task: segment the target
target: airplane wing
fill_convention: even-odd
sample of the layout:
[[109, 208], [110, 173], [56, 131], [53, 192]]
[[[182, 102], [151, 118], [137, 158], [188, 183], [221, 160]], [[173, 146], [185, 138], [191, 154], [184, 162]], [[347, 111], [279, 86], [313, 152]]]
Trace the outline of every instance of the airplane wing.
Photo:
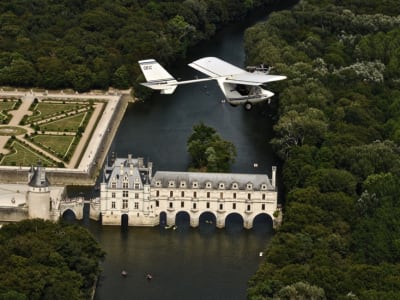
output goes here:
[[233, 83], [237, 84], [254, 85], [261, 85], [265, 83], [286, 79], [286, 76], [274, 75], [265, 74], [261, 72], [257, 72], [251, 73], [244, 70], [220, 59], [215, 57], [206, 57], [195, 61], [189, 64], [189, 66], [211, 77], [226, 77], [225, 82]]

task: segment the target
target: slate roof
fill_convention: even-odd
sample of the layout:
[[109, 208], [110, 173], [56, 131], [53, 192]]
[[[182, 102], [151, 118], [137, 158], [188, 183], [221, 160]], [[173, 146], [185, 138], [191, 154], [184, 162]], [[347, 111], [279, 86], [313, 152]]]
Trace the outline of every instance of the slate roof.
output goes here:
[[133, 187], [135, 183], [139, 183], [142, 185], [148, 181], [148, 170], [142, 165], [143, 161], [138, 159], [132, 158], [117, 158], [114, 163], [112, 167], [106, 169], [105, 174], [104, 180], [110, 189], [113, 182], [117, 183], [115, 188], [123, 188], [123, 182], [128, 182], [129, 189]]
[[49, 182], [46, 176], [46, 175], [44, 167], [42, 167], [41, 163], [38, 163], [37, 167], [35, 168], [32, 166], [30, 170], [33, 174], [28, 185], [32, 187], [47, 187], [49, 186]]
[[230, 189], [235, 182], [238, 186], [238, 189], [246, 189], [248, 183], [252, 184], [252, 189], [256, 190], [261, 188], [262, 184], [266, 184], [267, 190], [274, 190], [274, 188], [271, 184], [269, 177], [264, 174], [248, 174], [226, 173], [213, 173], [191, 172], [181, 172], [161, 171], [157, 171], [152, 179], [151, 184], [152, 187], [156, 187], [157, 182], [161, 182], [161, 187], [168, 187], [170, 181], [174, 181], [176, 187], [179, 187], [181, 182], [186, 182], [187, 187], [191, 188], [194, 182], [198, 182], [199, 188], [206, 188], [207, 183], [211, 183], [211, 188], [218, 189], [220, 183], [223, 183], [226, 189]]

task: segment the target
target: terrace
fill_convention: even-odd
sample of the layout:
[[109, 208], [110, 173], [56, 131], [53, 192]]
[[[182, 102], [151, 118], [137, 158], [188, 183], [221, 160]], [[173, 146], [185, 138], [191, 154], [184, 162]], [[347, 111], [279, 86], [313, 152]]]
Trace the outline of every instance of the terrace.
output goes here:
[[101, 157], [105, 156], [107, 141], [111, 142], [114, 133], [120, 122], [112, 119], [118, 114], [121, 119], [127, 105], [119, 105], [123, 94], [67, 94], [62, 92], [56, 93], [25, 91], [0, 91], [0, 169], [12, 167], [22, 169], [26, 169], [40, 161], [48, 169], [61, 169], [65, 171], [90, 173], [91, 168], [102, 163]]

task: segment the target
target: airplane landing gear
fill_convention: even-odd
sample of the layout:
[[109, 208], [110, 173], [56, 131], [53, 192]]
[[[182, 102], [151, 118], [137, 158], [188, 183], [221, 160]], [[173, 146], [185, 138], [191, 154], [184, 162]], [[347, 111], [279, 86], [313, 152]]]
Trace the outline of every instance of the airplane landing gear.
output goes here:
[[246, 111], [250, 111], [252, 109], [253, 105], [251, 102], [247, 102], [244, 104], [244, 108]]

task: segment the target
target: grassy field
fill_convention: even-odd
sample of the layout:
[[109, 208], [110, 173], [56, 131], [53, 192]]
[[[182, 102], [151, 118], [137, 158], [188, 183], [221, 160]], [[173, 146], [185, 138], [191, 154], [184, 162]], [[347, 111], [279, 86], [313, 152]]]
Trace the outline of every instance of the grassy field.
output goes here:
[[76, 103], [68, 103], [70, 102], [65, 103], [61, 102], [57, 103], [49, 102], [39, 102], [36, 106], [34, 110], [34, 112], [32, 116], [28, 117], [27, 122], [31, 122], [35, 121], [52, 116], [56, 116], [62, 114], [66, 112], [70, 112], [81, 108], [87, 107], [88, 104]]
[[21, 135], [26, 133], [26, 131], [24, 128], [13, 126], [1, 126], [0, 129], [0, 136], [4, 136]]
[[14, 149], [14, 152], [4, 156], [1, 162], [1, 165], [6, 165], [25, 166], [36, 165], [38, 161], [41, 161], [43, 166], [54, 167], [58, 164], [50, 159], [27, 146], [22, 144], [15, 140], [12, 144], [12, 149]]
[[4, 101], [5, 100], [1, 101], [0, 99], [0, 111], [8, 110], [12, 110], [17, 102], [16, 100], [12, 100]]
[[71, 148], [75, 137], [74, 135], [37, 135], [33, 137], [33, 142], [38, 145], [48, 149], [49, 150], [61, 155], [63, 157], [70, 151], [74, 149], [75, 148]]
[[83, 123], [87, 113], [83, 112], [84, 113], [79, 113], [73, 116], [68, 117], [41, 125], [40, 128], [41, 131], [56, 131], [61, 132], [65, 131], [72, 132], [76, 132], [80, 126], [82, 126]]

